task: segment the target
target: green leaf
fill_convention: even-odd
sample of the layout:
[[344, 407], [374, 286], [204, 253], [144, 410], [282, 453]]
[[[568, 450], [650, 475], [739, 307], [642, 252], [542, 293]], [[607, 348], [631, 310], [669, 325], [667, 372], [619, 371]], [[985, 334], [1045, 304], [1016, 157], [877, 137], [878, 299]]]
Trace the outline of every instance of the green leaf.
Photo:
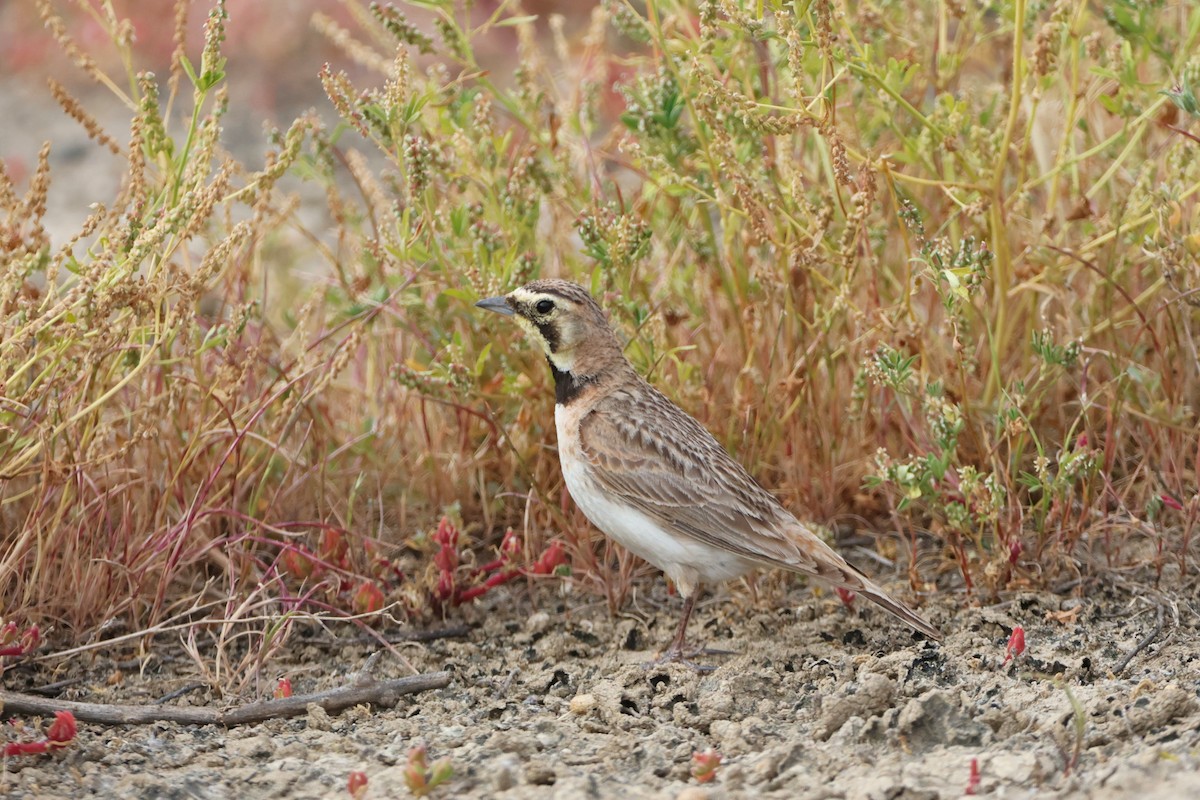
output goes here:
[[476, 300], [480, 299], [474, 291], [461, 288], [450, 287], [442, 290], [441, 295], [447, 297], [469, 304], [473, 304]]
[[206, 92], [224, 80], [226, 74], [224, 69], [227, 59], [221, 56], [213, 67], [202, 74], [196, 83], [197, 88], [202, 92]]
[[536, 21], [540, 16], [535, 14], [507, 18], [496, 23], [494, 27], [507, 27], [520, 25]]
[[492, 341], [485, 344], [475, 362], [473, 375], [478, 378], [483, 372], [484, 367], [490, 354], [493, 345]]
[[194, 68], [189, 59], [185, 56], [181, 55], [180, 62], [183, 69], [193, 86], [198, 86], [198, 79]]
[[210, 328], [206, 333], [204, 339], [197, 351], [198, 353], [202, 353], [217, 347], [223, 347], [227, 344], [229, 331], [225, 325], [220, 325]]

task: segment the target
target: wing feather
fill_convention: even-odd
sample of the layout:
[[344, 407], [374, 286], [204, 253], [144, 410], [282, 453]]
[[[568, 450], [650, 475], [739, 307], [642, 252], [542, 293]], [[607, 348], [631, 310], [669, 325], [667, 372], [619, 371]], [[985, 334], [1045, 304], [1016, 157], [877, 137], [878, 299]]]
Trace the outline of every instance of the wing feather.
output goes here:
[[[646, 383], [609, 395], [580, 421], [579, 437], [583, 455], [591, 465], [593, 478], [606, 490], [617, 495], [670, 530], [755, 561], [804, 570], [802, 553], [782, 531], [796, 520], [734, 460], [705, 428]], [[645, 423], [654, 420], [653, 428]]]

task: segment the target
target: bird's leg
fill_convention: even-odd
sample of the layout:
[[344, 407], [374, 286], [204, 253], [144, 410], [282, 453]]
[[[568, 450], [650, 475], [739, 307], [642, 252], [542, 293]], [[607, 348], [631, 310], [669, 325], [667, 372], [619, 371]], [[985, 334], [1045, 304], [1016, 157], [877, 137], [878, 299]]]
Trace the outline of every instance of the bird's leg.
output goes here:
[[735, 651], [718, 650], [703, 648], [688, 648], [686, 644], [686, 632], [699, 592], [698, 586], [685, 600], [683, 615], [671, 645], [666, 649], [655, 663], [677, 662], [701, 672], [706, 672], [714, 670], [714, 666], [693, 662], [691, 658], [698, 655], [735, 655]]
[[693, 654], [685, 649], [686, 631], [699, 592], [697, 588], [685, 601], [683, 615], [672, 643], [663, 655], [663, 660], [681, 660]]

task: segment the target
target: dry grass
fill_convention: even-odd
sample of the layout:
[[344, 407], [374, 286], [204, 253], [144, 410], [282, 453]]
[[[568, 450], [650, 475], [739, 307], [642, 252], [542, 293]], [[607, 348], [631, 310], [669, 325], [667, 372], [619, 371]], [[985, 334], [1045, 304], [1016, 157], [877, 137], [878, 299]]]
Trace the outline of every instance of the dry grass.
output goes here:
[[[526, 20], [514, 4], [485, 19], [448, 3], [404, 13], [346, 2], [357, 30], [319, 14], [313, 24], [354, 64], [381, 72], [374, 86], [357, 85], [334, 65], [319, 76], [341, 120], [298, 119], [258, 164], [233, 163], [219, 146], [225, 76], [220, 11], [209, 18], [203, 54], [189, 53], [181, 34], [165, 98], [150, 75], [104, 76], [62, 24], [50, 24], [64, 52], [137, 108], [128, 142], [96, 125], [64, 88], [54, 95], [103, 147], [119, 147], [129, 160], [126, 184], [72, 242], [51, 242], [41, 224], [49, 176], [44, 159], [24, 191], [0, 174], [0, 380], [0, 594], [7, 617], [54, 623], [78, 637], [113, 619], [137, 631], [185, 615], [222, 624], [190, 628], [220, 645], [218, 670], [245, 676], [281, 641], [293, 613], [353, 613], [364, 581], [381, 588], [394, 616], [428, 616], [438, 573], [430, 533], [444, 512], [464, 520], [462, 579], [512, 525], [531, 564], [553, 536], [567, 541], [577, 578], [621, 603], [633, 572], [588, 535], [563, 497], [552, 442], [549, 375], [514, 334], [473, 313], [472, 302], [544, 273], [576, 277], [601, 295], [638, 366], [702, 421], [792, 507], [819, 521], [904, 535], [879, 540], [880, 552], [903, 563], [902, 542], [916, 547], [909, 574], [916, 588], [968, 586], [983, 599], [1090, 567], [1098, 554], [1120, 567], [1149, 551], [1158, 568], [1189, 568], [1196, 515], [1200, 178], [1196, 97], [1200, 11], [1185, 3], [1111, 3], [1107, 21], [1089, 3], [704, 3], [601, 4], [576, 34], [558, 19]], [[306, 230], [278, 181], [291, 174], [323, 186], [333, 230]], [[513, 37], [517, 67], [511, 78], [479, 64], [476, 46]], [[119, 53], [135, 46], [104, 3], [95, 13]], [[322, 282], [296, 279], [300, 257], [324, 264]], [[284, 554], [317, 562], [306, 580]]]

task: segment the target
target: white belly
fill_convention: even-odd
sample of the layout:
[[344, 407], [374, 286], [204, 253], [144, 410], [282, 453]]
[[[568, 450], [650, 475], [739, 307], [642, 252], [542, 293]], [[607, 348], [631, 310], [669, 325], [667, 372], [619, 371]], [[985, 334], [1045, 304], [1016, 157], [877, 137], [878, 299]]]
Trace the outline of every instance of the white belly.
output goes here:
[[670, 532], [648, 515], [624, 503], [600, 487], [590, 477], [582, 456], [577, 434], [579, 418], [562, 406], [556, 406], [556, 424], [561, 467], [565, 483], [572, 498], [588, 519], [606, 535], [631, 552], [663, 570], [685, 596], [689, 596], [699, 581], [722, 581], [742, 575], [755, 566], [732, 553], [681, 534]]

